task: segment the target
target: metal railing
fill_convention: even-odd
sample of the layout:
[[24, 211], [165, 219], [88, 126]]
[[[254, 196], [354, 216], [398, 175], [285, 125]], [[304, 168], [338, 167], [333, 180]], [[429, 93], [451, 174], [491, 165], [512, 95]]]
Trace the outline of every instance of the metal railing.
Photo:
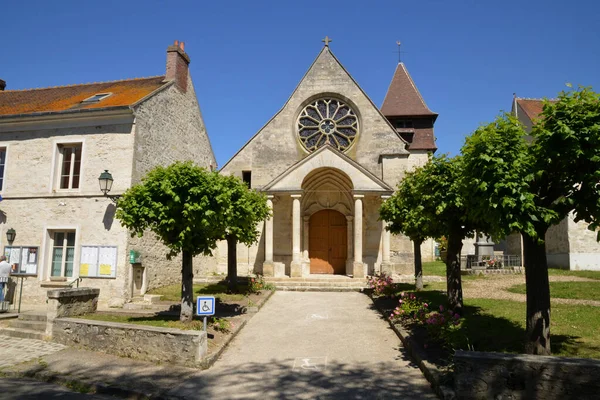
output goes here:
[[485, 256], [481, 255], [466, 255], [466, 259], [464, 264], [467, 269], [477, 268], [494, 269], [498, 269], [518, 267], [522, 267], [522, 261], [520, 255], [495, 255], [491, 256], [489, 255]]
[[76, 288], [79, 288], [79, 282], [83, 281], [81, 280], [83, 279], [79, 277], [74, 280], [68, 283], [68, 286], [72, 288], [74, 284], [75, 286], [76, 284]]

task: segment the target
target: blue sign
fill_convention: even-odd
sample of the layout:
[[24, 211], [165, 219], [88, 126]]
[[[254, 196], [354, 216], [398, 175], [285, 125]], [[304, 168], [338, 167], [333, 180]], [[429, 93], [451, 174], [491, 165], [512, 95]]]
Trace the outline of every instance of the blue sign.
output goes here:
[[197, 315], [202, 316], [207, 316], [215, 314], [215, 296], [197, 296]]

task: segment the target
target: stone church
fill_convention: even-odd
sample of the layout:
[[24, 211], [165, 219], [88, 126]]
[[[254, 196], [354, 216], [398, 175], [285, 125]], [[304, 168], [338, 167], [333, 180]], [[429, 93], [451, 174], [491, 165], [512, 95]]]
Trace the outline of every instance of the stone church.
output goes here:
[[[240, 177], [251, 187], [266, 194], [274, 216], [263, 224], [260, 242], [249, 248], [242, 245], [238, 247], [238, 273], [257, 272], [269, 276], [305, 277], [311, 274], [342, 274], [358, 278], [381, 271], [412, 271], [413, 256], [412, 245], [407, 237], [392, 235], [385, 230], [385, 223], [379, 219], [379, 206], [391, 194], [406, 172], [426, 162], [430, 153], [436, 150], [433, 128], [437, 115], [429, 109], [403, 63], [398, 64], [382, 106], [378, 108], [333, 54], [326, 38], [325, 45], [285, 104], [222, 168], [222, 172]], [[224, 272], [226, 261], [226, 243], [219, 245], [219, 270]], [[425, 261], [433, 258], [433, 241], [423, 244], [422, 253]]]

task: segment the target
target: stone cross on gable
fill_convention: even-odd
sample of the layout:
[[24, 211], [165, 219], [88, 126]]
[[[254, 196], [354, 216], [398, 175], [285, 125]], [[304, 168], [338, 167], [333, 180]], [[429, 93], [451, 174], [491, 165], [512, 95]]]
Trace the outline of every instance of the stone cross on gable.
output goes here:
[[331, 39], [327, 36], [323, 39], [322, 38], [322, 42], [326, 43], [325, 44], [325, 47], [328, 47], [330, 41], [331, 43], [332, 39]]

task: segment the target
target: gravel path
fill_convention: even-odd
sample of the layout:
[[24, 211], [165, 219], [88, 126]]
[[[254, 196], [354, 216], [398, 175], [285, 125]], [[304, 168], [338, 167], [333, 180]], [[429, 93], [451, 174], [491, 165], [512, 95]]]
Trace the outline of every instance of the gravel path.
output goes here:
[[[484, 278], [471, 280], [462, 280], [464, 298], [488, 298], [510, 300], [522, 302], [526, 302], [526, 295], [508, 292], [506, 289], [512, 286], [525, 283], [525, 274], [520, 275], [486, 275]], [[563, 304], [570, 304], [585, 305], [600, 306], [600, 301], [577, 299], [570, 299], [552, 298], [552, 302]], [[572, 276], [549, 276], [550, 282], [579, 281], [592, 281], [599, 282], [596, 280]]]

